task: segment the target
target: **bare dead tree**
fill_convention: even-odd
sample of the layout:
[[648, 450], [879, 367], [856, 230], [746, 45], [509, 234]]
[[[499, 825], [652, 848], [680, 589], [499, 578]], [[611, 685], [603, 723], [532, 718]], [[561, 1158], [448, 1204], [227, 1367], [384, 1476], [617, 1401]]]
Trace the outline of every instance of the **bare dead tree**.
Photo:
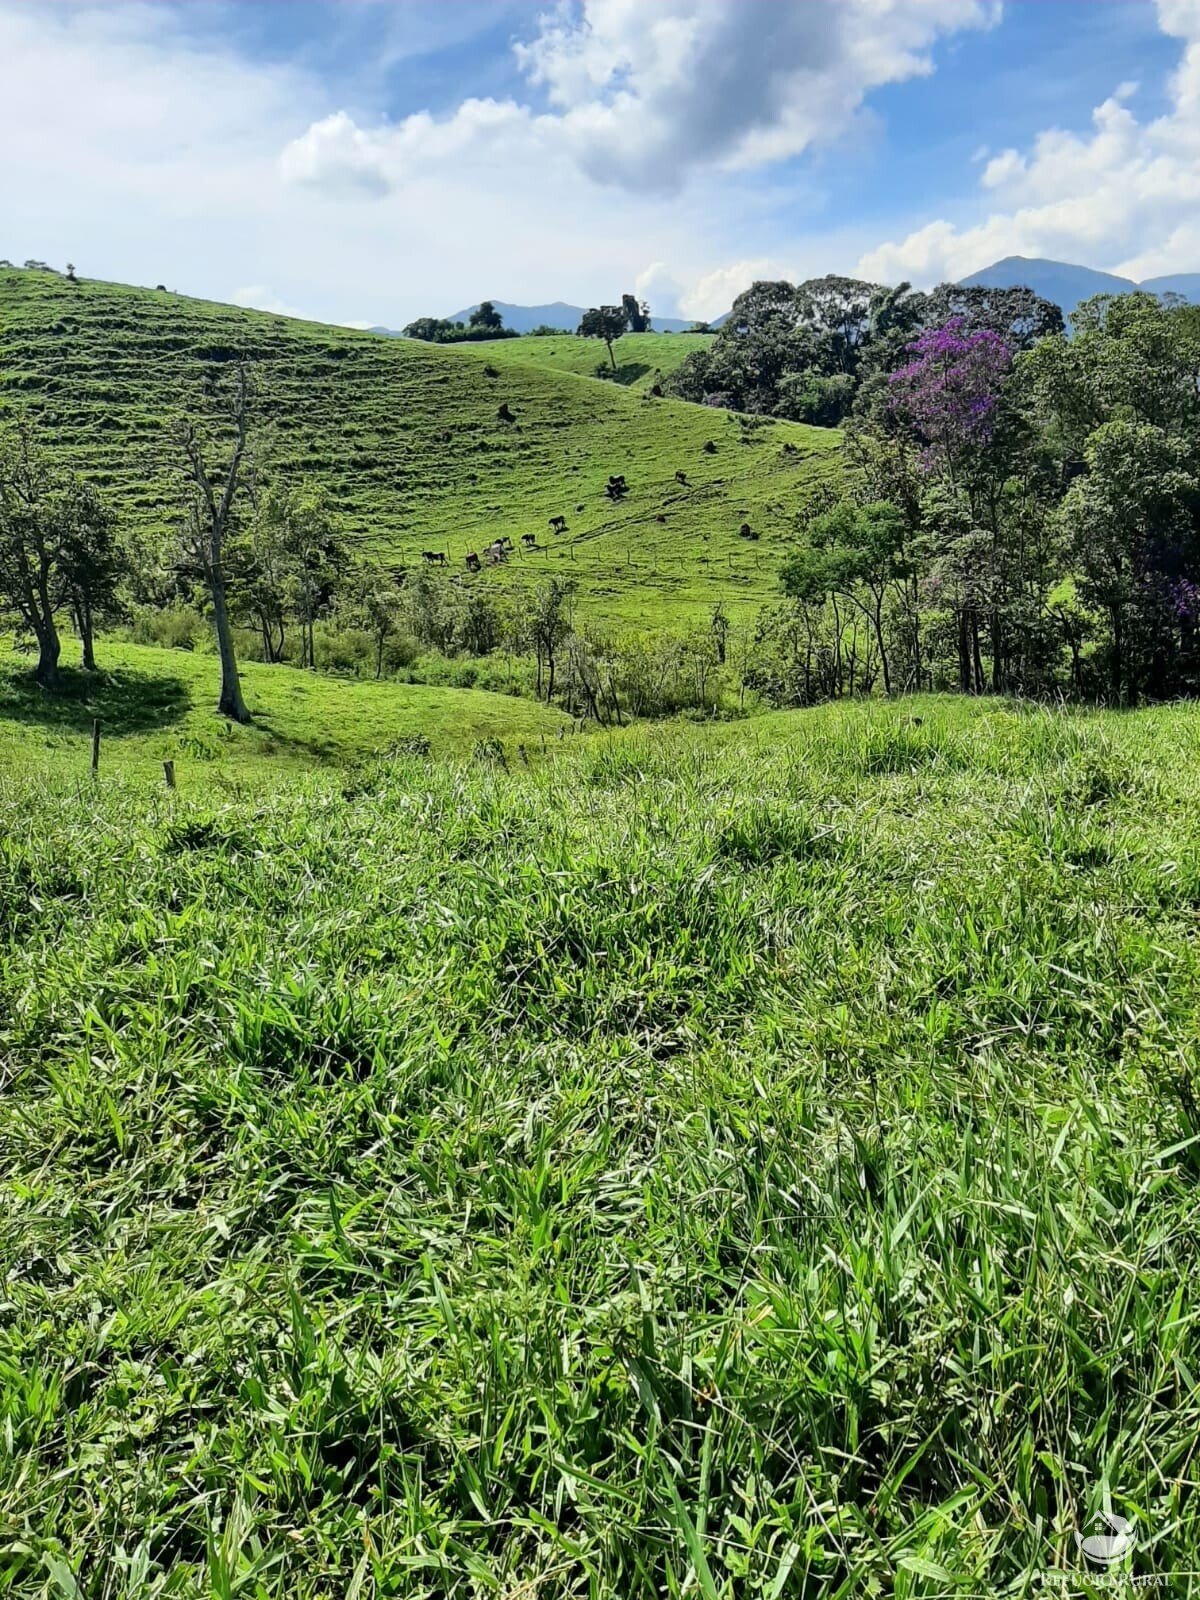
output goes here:
[[189, 490], [185, 539], [207, 585], [212, 603], [221, 671], [221, 685], [217, 712], [243, 724], [251, 720], [242, 695], [227, 599], [224, 548], [248, 443], [250, 393], [245, 364], [238, 362], [228, 409], [234, 436], [228, 459], [222, 466], [205, 460], [209, 444], [192, 418], [182, 418], [176, 429], [176, 439], [183, 456], [185, 475]]

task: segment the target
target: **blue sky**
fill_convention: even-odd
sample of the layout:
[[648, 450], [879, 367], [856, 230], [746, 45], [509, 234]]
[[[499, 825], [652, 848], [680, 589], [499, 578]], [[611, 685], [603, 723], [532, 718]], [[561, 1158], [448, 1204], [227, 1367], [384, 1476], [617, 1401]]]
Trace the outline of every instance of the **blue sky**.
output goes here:
[[571, 0], [551, 6], [496, 0], [194, 0], [37, 4], [8, 0], [0, 6], [0, 127], [27, 158], [0, 173], [0, 255], [74, 261], [82, 274], [149, 283], [335, 321], [399, 325], [418, 313], [445, 313], [478, 299], [595, 301], [637, 287], [660, 314], [715, 315], [756, 276], [853, 272], [888, 281], [960, 277], [1005, 254], [1050, 255], [1136, 276], [1200, 269], [1200, 0]]

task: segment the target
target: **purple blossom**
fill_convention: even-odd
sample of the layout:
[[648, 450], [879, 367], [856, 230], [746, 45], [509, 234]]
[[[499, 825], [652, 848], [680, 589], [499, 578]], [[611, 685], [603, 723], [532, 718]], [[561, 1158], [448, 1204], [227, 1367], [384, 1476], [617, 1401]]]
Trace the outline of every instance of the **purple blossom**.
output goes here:
[[953, 472], [955, 458], [964, 448], [983, 446], [991, 441], [1002, 380], [1010, 369], [1012, 356], [1003, 339], [991, 329], [965, 332], [964, 318], [954, 317], [943, 326], [924, 331], [907, 349], [916, 358], [890, 375], [892, 411], [907, 420], [925, 445], [924, 459], [929, 470], [940, 465]]

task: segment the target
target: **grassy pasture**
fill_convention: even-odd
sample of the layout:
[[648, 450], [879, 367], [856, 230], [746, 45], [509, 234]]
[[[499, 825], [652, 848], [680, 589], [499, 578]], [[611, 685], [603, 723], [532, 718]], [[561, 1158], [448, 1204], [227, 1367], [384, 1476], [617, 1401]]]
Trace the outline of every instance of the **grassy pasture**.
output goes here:
[[361, 760], [415, 736], [427, 738], [435, 754], [469, 754], [479, 741], [502, 740], [515, 760], [517, 743], [525, 742], [532, 758], [569, 723], [566, 716], [531, 701], [478, 690], [339, 679], [284, 666], [242, 665], [243, 686], [254, 721], [245, 728], [216, 717], [219, 665], [214, 655], [119, 644], [104, 638], [97, 649], [102, 671], [94, 678], [67, 670], [62, 692], [48, 698], [30, 680], [28, 658], [0, 652], [0, 782], [20, 782], [22, 771], [46, 768], [61, 777], [86, 777], [90, 770], [92, 718], [102, 723], [101, 771], [133, 781], [162, 782], [161, 761], [174, 760], [179, 783], [207, 790], [214, 779], [257, 779]]
[[1190, 708], [1076, 716], [932, 701], [765, 717], [748, 727], [596, 737], [509, 776], [470, 762], [399, 760], [343, 786], [322, 773], [262, 786], [250, 797], [67, 784], [52, 763], [0, 789], [0, 900], [10, 934], [0, 959], [0, 1262], [0, 1594], [25, 1597], [262, 1596], [637, 1600], [884, 1595], [1095, 1594], [1074, 1537], [1106, 1503], [1136, 1523], [1135, 1571], [1184, 1596], [1199, 1565], [1197, 1307], [1200, 714]]
[[[797, 492], [814, 477], [836, 470], [838, 434], [784, 422], [749, 428], [729, 413], [664, 400], [503, 355], [517, 340], [476, 350], [435, 347], [192, 300], [163, 292], [0, 269], [0, 419], [23, 410], [42, 423], [61, 457], [109, 492], [132, 527], [154, 538], [168, 536], [178, 517], [179, 493], [166, 425], [182, 404], [199, 405], [202, 379], [215, 363], [246, 355], [254, 364], [261, 390], [259, 413], [276, 469], [292, 480], [308, 474], [331, 489], [352, 539], [408, 560], [424, 549], [445, 550], [462, 581], [512, 585], [568, 573], [579, 582], [581, 611], [611, 623], [651, 628], [698, 618], [719, 599], [736, 611], [778, 593], [777, 568], [790, 538]], [[463, 558], [505, 534], [518, 544], [524, 532], [538, 534], [539, 550], [468, 580]], [[615, 507], [602, 492], [610, 473], [626, 475], [631, 496]], [[552, 539], [547, 520], [561, 513], [569, 534]], [[738, 538], [743, 521], [760, 533], [756, 544]], [[498, 421], [499, 404], [509, 404], [515, 422]]]
[[603, 375], [602, 379], [646, 394], [654, 384], [656, 373], [665, 379], [681, 365], [688, 355], [711, 344], [712, 335], [656, 332], [624, 335], [613, 347], [617, 365], [614, 376], [604, 344], [600, 340], [576, 337], [572, 334], [531, 337], [452, 347], [457, 351], [472, 354], [478, 361], [504, 369], [513, 364], [532, 365], [594, 378]]

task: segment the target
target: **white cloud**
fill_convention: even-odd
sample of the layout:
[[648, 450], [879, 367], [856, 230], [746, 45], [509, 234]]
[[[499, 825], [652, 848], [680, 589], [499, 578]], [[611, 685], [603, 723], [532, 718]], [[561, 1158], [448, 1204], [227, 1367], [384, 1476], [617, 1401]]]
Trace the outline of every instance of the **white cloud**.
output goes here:
[[231, 304], [290, 317], [299, 317], [303, 314], [282, 300], [269, 287], [261, 285], [236, 288], [229, 294], [228, 298]]
[[635, 278], [633, 291], [639, 302], [645, 302], [650, 305], [652, 317], [678, 317], [680, 313], [679, 305], [682, 287], [671, 268], [663, 261], [654, 261], [641, 270]]
[[584, 0], [578, 12], [564, 9], [544, 20], [538, 38], [516, 51], [533, 84], [545, 89], [562, 134], [585, 172], [599, 181], [671, 190], [699, 167], [744, 170], [797, 155], [813, 144], [838, 139], [872, 89], [933, 71], [929, 47], [946, 32], [991, 24], [999, 10], [981, 0], [841, 0], [836, 4], [769, 4], [751, 10], [728, 0], [636, 0]]
[[[195, 29], [185, 7], [154, 4], [45, 6], [12, 0], [0, 6], [0, 138], [22, 155], [4, 171], [0, 254], [76, 262], [81, 273], [212, 295], [235, 283], [243, 301], [334, 321], [402, 326], [412, 316], [474, 302], [484, 293], [512, 300], [610, 300], [638, 282], [662, 316], [674, 299], [685, 316], [719, 314], [779, 247], [779, 208], [767, 205], [747, 169], [778, 162], [849, 128], [873, 88], [928, 72], [937, 39], [994, 18], [989, 0], [837, 0], [836, 4], [694, 0], [580, 0], [530, 24], [520, 60], [529, 87], [517, 98], [467, 98], [442, 114], [423, 110], [389, 121], [365, 108], [344, 86], [331, 96], [312, 48], [299, 65], [241, 55], [231, 30]], [[796, 250], [815, 271], [838, 265], [859, 250], [811, 232]], [[796, 186], [788, 179], [792, 224], [805, 226]]]
[[728, 311], [736, 297], [758, 280], [803, 277], [767, 258], [738, 261], [706, 273], [679, 299], [683, 315], [707, 321]]
[[281, 153], [280, 168], [285, 182], [309, 186], [337, 194], [382, 196], [390, 187], [385, 168], [385, 154], [379, 139], [359, 129], [345, 111], [339, 111], [313, 123], [302, 136], [289, 142]]
[[1180, 63], [1170, 82], [1170, 110], [1155, 119], [1140, 122], [1129, 104], [1137, 86], [1126, 81], [1093, 112], [1092, 128], [1085, 136], [1056, 128], [1042, 133], [1027, 152], [1008, 149], [989, 160], [981, 182], [1000, 207], [980, 220], [963, 226], [944, 218], [928, 222], [902, 239], [879, 246], [862, 257], [857, 269], [862, 275], [892, 282], [905, 278], [920, 284], [962, 277], [1005, 255], [1044, 256], [1074, 260], [1136, 279], [1200, 267], [1200, 0], [1158, 0], [1159, 27], [1184, 45]]

